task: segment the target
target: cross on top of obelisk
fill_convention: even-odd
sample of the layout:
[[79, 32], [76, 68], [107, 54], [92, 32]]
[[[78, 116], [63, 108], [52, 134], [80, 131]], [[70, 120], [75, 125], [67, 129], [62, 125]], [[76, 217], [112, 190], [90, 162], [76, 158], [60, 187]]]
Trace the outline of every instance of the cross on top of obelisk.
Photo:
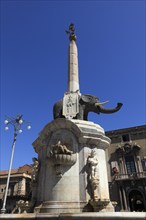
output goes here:
[[75, 42], [77, 38], [76, 37], [75, 32], [75, 28], [73, 23], [71, 23], [69, 27], [69, 30], [66, 30], [66, 33], [69, 34], [70, 34], [69, 37], [70, 41], [74, 40]]

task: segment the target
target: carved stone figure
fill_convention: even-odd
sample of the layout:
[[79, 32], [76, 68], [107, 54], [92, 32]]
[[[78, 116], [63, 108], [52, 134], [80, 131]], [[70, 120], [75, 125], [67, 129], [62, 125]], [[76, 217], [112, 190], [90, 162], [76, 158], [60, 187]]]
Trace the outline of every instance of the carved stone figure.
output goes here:
[[38, 159], [34, 157], [33, 159], [32, 157], [33, 162], [32, 169], [33, 167], [32, 172], [32, 182], [36, 182], [37, 180], [38, 173], [39, 169], [39, 163]]
[[88, 171], [88, 177], [91, 185], [92, 191], [92, 198], [93, 200], [97, 200], [98, 196], [97, 198], [97, 192], [96, 190], [98, 186], [99, 180], [97, 174], [97, 169], [98, 161], [97, 157], [96, 152], [97, 151], [93, 150], [92, 149], [91, 154], [87, 159], [87, 164], [89, 168]]
[[90, 179], [92, 180], [93, 178], [97, 177], [97, 169], [98, 161], [97, 157], [96, 152], [97, 151], [93, 150], [92, 149], [91, 154], [88, 158], [87, 161], [87, 163], [89, 166]]
[[13, 213], [18, 213], [18, 214], [22, 213], [26, 213], [30, 212], [31, 206], [32, 205], [30, 201], [20, 200], [16, 202], [16, 205], [12, 212]]
[[62, 144], [61, 143], [60, 139], [55, 145], [52, 145], [52, 149], [49, 152], [49, 156], [48, 154], [49, 160], [49, 161], [53, 161], [52, 162], [55, 166], [56, 174], [57, 176], [62, 177], [64, 168], [60, 165], [68, 165], [72, 166], [76, 161], [77, 157], [76, 158], [76, 154], [73, 154], [73, 151], [69, 150], [66, 145]]
[[[79, 112], [74, 118], [74, 119], [87, 120], [88, 120], [88, 114], [89, 112], [93, 112], [98, 114], [103, 113], [108, 114], [116, 112], [120, 110], [123, 104], [118, 102], [116, 107], [112, 109], [105, 108], [104, 109], [103, 104], [107, 103], [106, 102], [102, 103], [100, 101], [96, 96], [85, 94], [87, 95], [83, 95], [79, 96]], [[59, 118], [66, 118], [63, 115], [62, 108], [63, 110], [63, 100], [61, 99], [55, 104], [53, 109], [54, 119]]]
[[74, 152], [72, 151], [70, 151], [65, 145], [61, 144], [61, 141], [60, 140], [57, 142], [58, 143], [52, 146], [52, 151], [51, 149], [50, 154], [54, 155], [55, 154], [66, 154], [70, 155]]

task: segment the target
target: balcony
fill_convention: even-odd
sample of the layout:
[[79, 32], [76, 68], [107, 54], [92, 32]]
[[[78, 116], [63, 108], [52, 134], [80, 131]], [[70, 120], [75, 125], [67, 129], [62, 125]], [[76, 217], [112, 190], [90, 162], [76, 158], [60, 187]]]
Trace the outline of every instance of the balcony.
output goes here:
[[115, 174], [115, 179], [116, 181], [123, 180], [131, 180], [142, 179], [146, 178], [146, 171], [142, 172], [137, 173], [137, 172], [129, 174]]

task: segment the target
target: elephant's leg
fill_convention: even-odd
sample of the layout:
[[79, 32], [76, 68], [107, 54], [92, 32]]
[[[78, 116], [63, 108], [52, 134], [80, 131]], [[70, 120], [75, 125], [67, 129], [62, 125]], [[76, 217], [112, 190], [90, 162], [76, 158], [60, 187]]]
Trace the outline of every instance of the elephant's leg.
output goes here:
[[84, 113], [83, 120], [89, 121], [88, 120], [88, 112], [84, 111]]
[[61, 99], [60, 101], [59, 101], [54, 105], [53, 110], [54, 119], [59, 118], [64, 118], [64, 116], [62, 114], [62, 105], [63, 103]]
[[85, 106], [80, 104], [79, 107], [79, 112], [76, 117], [76, 119], [85, 120], [87, 120], [88, 116], [88, 114], [89, 113], [85, 112]]

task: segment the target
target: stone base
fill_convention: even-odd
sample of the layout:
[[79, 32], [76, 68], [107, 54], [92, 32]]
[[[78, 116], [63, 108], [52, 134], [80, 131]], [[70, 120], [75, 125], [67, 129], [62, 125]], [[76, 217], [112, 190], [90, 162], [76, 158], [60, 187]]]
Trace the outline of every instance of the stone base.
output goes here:
[[111, 200], [101, 200], [103, 201], [99, 200], [95, 201], [94, 200], [90, 200], [89, 202], [93, 208], [94, 210], [94, 212], [114, 212], [114, 210], [115, 212], [114, 207], [110, 201]]
[[73, 214], [75, 213], [53, 214], [43, 213], [35, 214], [37, 213], [23, 214], [0, 214], [0, 219], [2, 220], [6, 220], [13, 219], [18, 220], [24, 218], [22, 219], [33, 220], [40, 219], [45, 220], [43, 219], [49, 220], [47, 219], [54, 220], [94, 220], [134, 220], [142, 220], [146, 219], [146, 212], [113, 212], [115, 213], [107, 212], [103, 212], [105, 213], [100, 212], [96, 213], [89, 212], [85, 213], [79, 213]]
[[45, 201], [47, 202], [43, 202], [41, 206], [37, 207], [35, 207], [35, 211], [40, 213], [58, 213], [56, 214], [63, 213], [77, 213], [81, 212], [80, 203], [78, 202], [68, 202], [52, 201]]
[[[41, 206], [35, 208], [36, 213], [77, 213], [95, 211], [93, 212], [108, 211], [114, 211], [110, 208], [108, 208], [109, 200], [109, 194], [107, 174], [106, 156], [105, 151], [110, 144], [110, 139], [106, 136], [103, 128], [99, 125], [92, 122], [81, 120], [74, 120], [76, 119], [69, 120], [62, 118], [58, 118], [46, 125], [42, 131], [41, 131], [39, 136], [33, 144], [34, 147], [39, 159], [40, 167], [38, 175], [37, 190], [35, 189], [33, 193], [34, 197], [36, 200], [36, 204], [40, 204], [40, 200], [42, 202]], [[96, 162], [96, 164], [91, 166], [91, 160], [89, 163], [93, 151]], [[88, 203], [90, 199], [97, 200], [93, 205]]]

